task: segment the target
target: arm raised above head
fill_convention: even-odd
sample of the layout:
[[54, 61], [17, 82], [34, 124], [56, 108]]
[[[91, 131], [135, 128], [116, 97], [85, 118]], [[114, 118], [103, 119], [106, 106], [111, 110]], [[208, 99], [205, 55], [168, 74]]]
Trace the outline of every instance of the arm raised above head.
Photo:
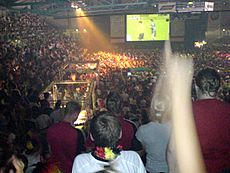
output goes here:
[[[177, 55], [176, 54], [166, 53], [165, 56], [165, 67], [167, 75], [168, 83], [168, 89], [170, 90], [172, 111], [171, 119], [172, 121], [172, 137], [175, 143], [174, 145], [176, 153], [178, 164], [178, 168], [180, 173], [206, 173], [205, 168], [203, 160], [199, 143], [192, 111], [191, 92], [192, 81], [193, 75], [193, 62], [191, 58]], [[167, 44], [166, 47], [167, 50]]]

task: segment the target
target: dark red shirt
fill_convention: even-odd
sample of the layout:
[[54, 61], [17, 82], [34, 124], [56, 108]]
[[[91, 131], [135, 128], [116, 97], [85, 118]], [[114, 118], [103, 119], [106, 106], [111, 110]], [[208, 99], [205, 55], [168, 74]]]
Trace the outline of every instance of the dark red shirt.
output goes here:
[[230, 168], [230, 105], [219, 100], [215, 99], [206, 99], [202, 100], [198, 100], [193, 103], [193, 109], [197, 130], [205, 163], [208, 173], [218, 173], [222, 171], [227, 168]]
[[62, 122], [55, 124], [48, 129], [47, 136], [47, 141], [50, 146], [51, 150], [51, 156], [54, 161], [57, 162], [60, 170], [65, 173], [71, 173], [72, 171], [72, 167], [74, 159], [81, 149], [80, 142], [82, 138], [79, 131], [73, 127], [72, 127], [70, 123], [66, 122]]

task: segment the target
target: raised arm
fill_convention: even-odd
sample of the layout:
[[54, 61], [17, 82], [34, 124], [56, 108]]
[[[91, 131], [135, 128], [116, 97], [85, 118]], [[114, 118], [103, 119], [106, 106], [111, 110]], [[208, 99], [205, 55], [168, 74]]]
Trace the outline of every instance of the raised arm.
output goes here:
[[[170, 51], [165, 54], [166, 56], [166, 72], [168, 76], [169, 83], [168, 83], [171, 95], [172, 117], [171, 116], [172, 124], [172, 137], [175, 143], [175, 148], [178, 165], [179, 173], [206, 173], [205, 168], [198, 139], [194, 120], [192, 110], [191, 93], [191, 89], [193, 73], [193, 62], [191, 58], [187, 57], [182, 57], [178, 55], [172, 55]], [[169, 44], [166, 44], [166, 50], [171, 50], [170, 49]]]

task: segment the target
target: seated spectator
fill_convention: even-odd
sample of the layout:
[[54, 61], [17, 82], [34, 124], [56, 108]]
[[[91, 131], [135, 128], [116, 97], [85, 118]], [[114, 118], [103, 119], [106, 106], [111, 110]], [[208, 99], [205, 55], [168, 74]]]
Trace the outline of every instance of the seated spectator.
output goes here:
[[145, 173], [146, 171], [142, 162], [139, 156], [136, 152], [132, 151], [122, 151], [118, 144], [119, 138], [121, 138], [122, 134], [121, 126], [117, 118], [111, 113], [102, 113], [102, 115], [94, 116], [90, 124], [90, 135], [96, 146], [94, 150], [90, 153], [81, 154], [76, 157], [73, 164], [72, 173], [87, 173], [101, 171], [108, 167], [112, 166], [114, 170], [124, 173]]

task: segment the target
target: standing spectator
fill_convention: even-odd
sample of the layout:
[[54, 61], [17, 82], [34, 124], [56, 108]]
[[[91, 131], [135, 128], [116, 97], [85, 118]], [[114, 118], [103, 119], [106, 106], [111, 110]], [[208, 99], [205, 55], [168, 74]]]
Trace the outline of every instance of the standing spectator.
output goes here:
[[167, 75], [167, 82], [165, 88], [169, 95], [170, 110], [172, 110], [170, 114], [172, 126], [172, 137], [173, 141], [169, 141], [173, 144], [173, 152], [170, 158], [177, 162], [175, 165], [171, 162], [171, 166], [176, 166], [172, 169], [177, 172], [184, 173], [206, 173], [205, 167], [203, 161], [199, 144], [198, 137], [196, 131], [194, 119], [192, 112], [191, 97], [191, 88], [193, 73], [193, 65], [192, 61], [189, 57], [185, 56], [181, 56], [175, 55], [170, 51], [170, 47], [169, 42], [166, 42], [165, 50], [169, 51], [166, 53], [165, 63], [165, 67]]
[[193, 105], [193, 109], [198, 135], [200, 142], [203, 155], [206, 167], [208, 173], [218, 173], [226, 169], [230, 170], [230, 105], [222, 101], [217, 98], [217, 93], [219, 89], [220, 85], [220, 77], [216, 70], [210, 68], [206, 68], [198, 72], [198, 73], [195, 79], [196, 83], [197, 92], [198, 100], [194, 101]]
[[36, 117], [34, 121], [35, 123], [36, 129], [38, 130], [39, 134], [39, 139], [41, 143], [42, 154], [43, 153], [45, 152], [45, 153], [49, 152], [48, 143], [47, 145], [46, 137], [48, 129], [51, 125], [51, 120], [47, 109], [50, 109], [48, 108], [44, 110], [42, 111], [44, 112], [40, 112], [38, 116]]
[[24, 152], [24, 154], [28, 161], [27, 170], [26, 168], [26, 173], [31, 173], [41, 161], [42, 159], [40, 146], [39, 142], [35, 139], [28, 139], [26, 142], [26, 148]]
[[164, 117], [164, 120], [167, 115], [162, 115], [167, 113], [165, 106], [162, 106], [161, 110], [156, 110], [154, 111], [158, 113], [155, 113], [149, 117], [150, 122], [139, 127], [136, 133], [136, 135], [137, 139], [141, 142], [146, 153], [146, 169], [149, 173], [162, 172], [167, 173], [168, 171], [168, 166], [166, 156], [167, 147], [169, 142], [170, 134], [170, 127], [168, 122], [158, 121]]
[[126, 173], [145, 173], [146, 171], [142, 162], [138, 154], [133, 151], [122, 151], [117, 144], [119, 139], [122, 135], [121, 128], [120, 124], [117, 118], [111, 113], [103, 113], [103, 114], [96, 116], [91, 120], [90, 127], [90, 137], [95, 141], [96, 149], [90, 153], [80, 154], [75, 158], [73, 166], [72, 173], [88, 173], [92, 172], [103, 171], [107, 167], [113, 167], [113, 169], [119, 172]]
[[58, 166], [60, 170], [64, 173], [71, 173], [71, 170], [74, 159], [75, 156], [80, 153], [83, 149], [84, 138], [83, 135], [80, 130], [74, 128], [72, 125], [77, 118], [81, 110], [81, 108], [79, 104], [75, 102], [71, 101], [67, 103], [65, 110], [65, 114], [64, 119], [60, 122], [55, 124], [48, 129], [47, 136], [47, 140], [51, 150], [51, 159], [58, 163]]
[[[139, 150], [141, 150], [141, 145], [135, 138], [136, 127], [134, 123], [123, 118], [122, 114], [121, 116], [122, 108], [122, 100], [119, 94], [115, 92], [111, 92], [108, 96], [106, 102], [106, 107], [108, 111], [109, 112], [113, 114], [117, 118], [121, 125], [122, 131], [122, 136], [120, 140], [119, 141], [119, 145], [121, 145], [122, 146], [124, 150], [130, 150], [130, 149], [138, 151]], [[94, 142], [88, 136], [86, 143], [86, 147], [89, 151], [90, 150], [94, 148]]]

